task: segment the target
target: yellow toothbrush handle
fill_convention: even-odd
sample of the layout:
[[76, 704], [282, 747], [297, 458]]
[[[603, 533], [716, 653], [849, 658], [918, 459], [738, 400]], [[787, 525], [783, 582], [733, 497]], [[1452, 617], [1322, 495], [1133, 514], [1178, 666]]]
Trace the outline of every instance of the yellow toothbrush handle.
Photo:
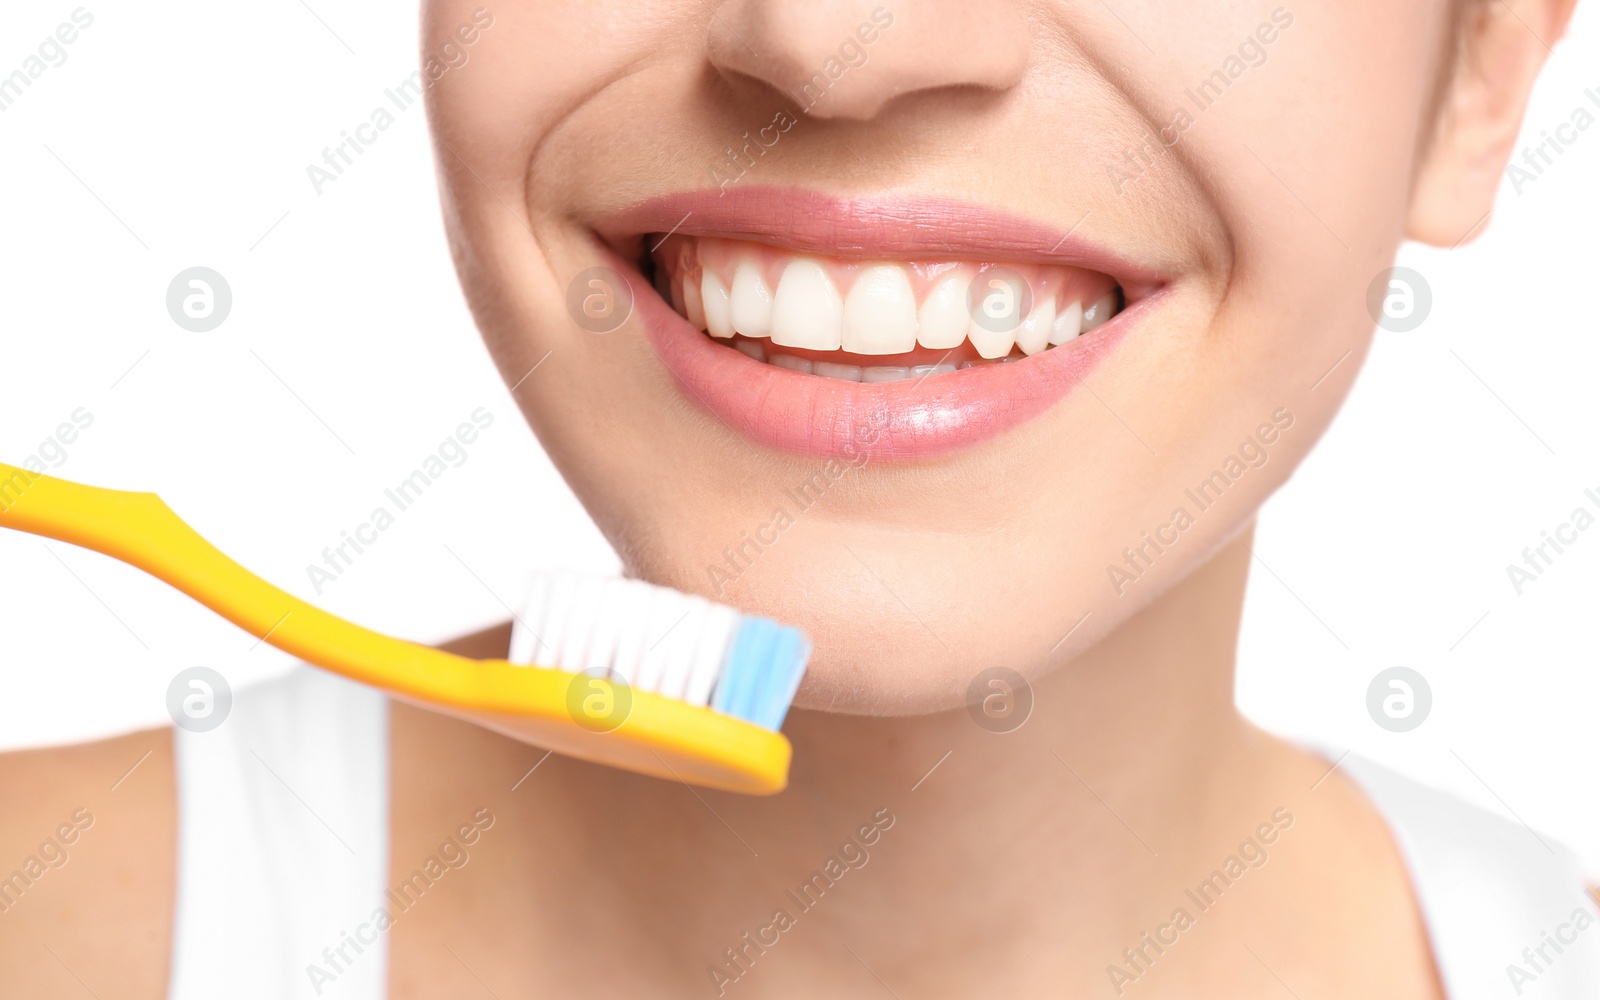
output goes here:
[[631, 690], [631, 710], [617, 728], [602, 734], [580, 724], [568, 701], [577, 675], [545, 668], [516, 666], [502, 660], [475, 660], [367, 630], [304, 602], [249, 572], [200, 536], [156, 495], [87, 486], [0, 463], [0, 525], [95, 550], [152, 574], [259, 638], [306, 662], [416, 701], [454, 710], [491, 727], [568, 754], [653, 775], [754, 794], [771, 794], [785, 787], [791, 748], [783, 735], [673, 698]]

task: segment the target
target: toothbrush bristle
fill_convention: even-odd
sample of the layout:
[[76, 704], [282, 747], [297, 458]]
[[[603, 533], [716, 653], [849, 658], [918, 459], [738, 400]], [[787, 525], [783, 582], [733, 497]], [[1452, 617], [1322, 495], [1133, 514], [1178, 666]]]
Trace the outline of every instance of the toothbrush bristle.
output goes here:
[[535, 575], [524, 611], [515, 624], [508, 659], [513, 663], [616, 678], [636, 689], [650, 691], [712, 709], [773, 730], [780, 728], [800, 682], [811, 647], [801, 631], [692, 595], [634, 580], [606, 579], [558, 571]]
[[615, 604], [607, 605], [620, 623], [612, 666], [612, 674], [631, 687], [638, 683], [643, 656], [650, 641], [647, 636], [651, 595], [647, 584], [631, 580], [619, 580]]
[[685, 611], [658, 641], [669, 649], [666, 670], [658, 693], [686, 701], [688, 682], [694, 665], [695, 651], [710, 603], [699, 597], [687, 597]]

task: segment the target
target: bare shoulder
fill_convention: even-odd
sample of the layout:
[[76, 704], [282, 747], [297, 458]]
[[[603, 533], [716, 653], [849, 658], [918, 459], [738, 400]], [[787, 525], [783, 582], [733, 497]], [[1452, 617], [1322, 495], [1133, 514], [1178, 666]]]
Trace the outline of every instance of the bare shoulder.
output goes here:
[[1337, 762], [1262, 734], [1261, 741], [1276, 744], [1283, 766], [1276, 771], [1275, 791], [1294, 827], [1291, 835], [1280, 836], [1272, 852], [1274, 903], [1261, 911], [1272, 916], [1248, 928], [1257, 954], [1252, 961], [1286, 982], [1319, 982], [1331, 995], [1404, 997], [1419, 1000], [1444, 1000], [1430, 938], [1412, 881], [1390, 825], [1366, 794], [1337, 767]]
[[87, 744], [0, 754], [0, 979], [14, 995], [41, 998], [82, 997], [86, 988], [96, 995], [154, 999], [166, 996], [176, 861], [176, 805], [171, 732], [162, 728]]

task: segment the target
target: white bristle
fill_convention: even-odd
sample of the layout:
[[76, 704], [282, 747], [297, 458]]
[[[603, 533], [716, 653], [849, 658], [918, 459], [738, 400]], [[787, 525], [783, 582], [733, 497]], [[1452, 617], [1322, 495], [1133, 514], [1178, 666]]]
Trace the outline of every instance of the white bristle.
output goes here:
[[531, 665], [540, 661], [543, 652], [540, 633], [543, 627], [543, 617], [549, 592], [549, 577], [541, 573], [534, 576], [522, 611], [514, 625], [507, 660], [516, 665]]
[[595, 676], [607, 676], [611, 674], [620, 630], [624, 627], [625, 620], [618, 617], [621, 600], [627, 589], [626, 581], [618, 579], [606, 579], [601, 582], [595, 619], [589, 627], [589, 640], [582, 671]]
[[578, 579], [577, 575], [569, 572], [559, 572], [551, 576], [549, 593], [539, 637], [542, 642], [541, 655], [534, 661], [540, 666], [562, 669], [561, 658], [564, 648]]
[[636, 580], [604, 578], [560, 571], [535, 575], [525, 606], [515, 625], [508, 657], [512, 663], [616, 677], [635, 689], [657, 692], [701, 707], [709, 704], [743, 617], [737, 610], [700, 597]]
[[647, 616], [648, 625], [645, 634], [645, 650], [642, 658], [637, 688], [659, 693], [666, 672], [669, 658], [671, 633], [687, 611], [685, 595], [663, 588], [651, 587]]
[[688, 685], [683, 700], [698, 706], [706, 706], [723, 666], [727, 651], [740, 622], [740, 614], [732, 608], [712, 603], [701, 635], [694, 649], [694, 660]]
[[557, 666], [570, 673], [582, 673], [587, 664], [587, 649], [600, 621], [603, 578], [584, 575], [577, 577], [571, 588], [571, 602]]
[[648, 612], [652, 588], [648, 584], [634, 580], [622, 580], [616, 596], [616, 603], [608, 608], [608, 613], [618, 624], [616, 645], [613, 657], [613, 674], [630, 686], [637, 686], [643, 654], [647, 644]]
[[685, 699], [696, 657], [696, 648], [699, 642], [711, 609], [710, 602], [697, 596], [686, 596], [685, 601], [687, 606], [686, 613], [662, 643], [669, 648], [666, 673], [661, 684], [660, 693], [679, 699]]

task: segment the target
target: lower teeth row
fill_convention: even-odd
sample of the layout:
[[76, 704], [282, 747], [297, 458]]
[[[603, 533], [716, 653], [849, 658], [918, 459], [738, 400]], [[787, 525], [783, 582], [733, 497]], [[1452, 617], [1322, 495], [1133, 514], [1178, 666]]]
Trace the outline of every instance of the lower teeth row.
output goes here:
[[971, 359], [955, 363], [909, 366], [869, 366], [809, 360], [792, 355], [768, 351], [763, 341], [739, 339], [732, 346], [752, 359], [790, 370], [847, 381], [875, 383], [915, 379], [952, 373], [958, 370], [1020, 360], [1019, 354], [997, 359]]

